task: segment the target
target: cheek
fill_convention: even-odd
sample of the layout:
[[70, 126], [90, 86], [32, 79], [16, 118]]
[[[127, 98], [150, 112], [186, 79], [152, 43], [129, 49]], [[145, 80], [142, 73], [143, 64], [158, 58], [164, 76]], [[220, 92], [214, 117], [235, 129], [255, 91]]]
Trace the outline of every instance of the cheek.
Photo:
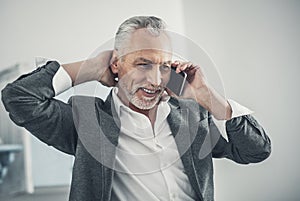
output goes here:
[[147, 82], [147, 74], [144, 72], [138, 71], [133, 72], [130, 76], [130, 78], [134, 84], [143, 84]]
[[170, 74], [166, 74], [168, 75], [163, 75], [162, 77], [162, 81], [161, 85], [164, 86], [166, 86], [170, 79]]
[[139, 71], [131, 70], [133, 71], [126, 72], [125, 74], [121, 74], [119, 77], [120, 81], [124, 83], [130, 88], [132, 88], [132, 87], [145, 84], [147, 80], [146, 74]]

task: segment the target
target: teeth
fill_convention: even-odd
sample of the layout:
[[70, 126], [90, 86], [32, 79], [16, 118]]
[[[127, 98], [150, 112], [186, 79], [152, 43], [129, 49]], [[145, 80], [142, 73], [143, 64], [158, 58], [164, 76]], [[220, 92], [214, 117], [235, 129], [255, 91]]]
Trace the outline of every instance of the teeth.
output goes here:
[[153, 94], [157, 91], [153, 90], [151, 90], [144, 88], [141, 89], [147, 93], [152, 94]]

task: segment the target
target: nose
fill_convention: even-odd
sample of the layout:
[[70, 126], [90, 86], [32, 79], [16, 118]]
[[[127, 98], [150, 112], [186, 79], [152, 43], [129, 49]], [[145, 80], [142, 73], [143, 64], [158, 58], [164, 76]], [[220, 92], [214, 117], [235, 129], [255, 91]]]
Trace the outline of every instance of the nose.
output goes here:
[[162, 80], [162, 75], [160, 71], [159, 65], [155, 65], [149, 73], [148, 71], [147, 80], [150, 84], [151, 84], [155, 86], [159, 86], [161, 84]]

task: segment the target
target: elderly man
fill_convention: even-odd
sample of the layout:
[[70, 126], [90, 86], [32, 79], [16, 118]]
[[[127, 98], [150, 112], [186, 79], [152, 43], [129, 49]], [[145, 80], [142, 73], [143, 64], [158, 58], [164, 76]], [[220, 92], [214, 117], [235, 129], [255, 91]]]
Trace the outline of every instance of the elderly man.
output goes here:
[[[115, 47], [113, 51], [102, 52], [96, 56], [85, 61], [61, 65], [54, 60], [30, 73], [22, 76], [2, 90], [2, 100], [13, 121], [18, 125], [24, 127], [42, 141], [64, 152], [75, 156], [71, 189], [69, 200], [75, 201], [142, 200], [150, 201], [171, 200], [201, 200], [210, 201], [214, 200], [213, 176], [213, 167], [212, 158], [227, 158], [241, 164], [255, 163], [266, 159], [270, 154], [271, 148], [270, 141], [263, 129], [249, 113], [242, 111], [242, 107], [233, 101], [227, 101], [208, 85], [200, 67], [190, 62], [172, 61], [172, 46], [170, 38], [161, 19], [155, 17], [137, 16], [126, 20], [119, 28], [115, 38]], [[95, 97], [77, 96], [72, 97], [68, 104], [54, 99], [56, 95], [71, 87], [94, 79], [105, 85], [114, 87], [105, 101]], [[172, 67], [179, 73], [184, 71], [187, 75], [187, 85], [183, 97], [178, 97], [166, 86], [169, 81]], [[226, 130], [229, 141], [222, 136], [213, 119], [226, 120]]]

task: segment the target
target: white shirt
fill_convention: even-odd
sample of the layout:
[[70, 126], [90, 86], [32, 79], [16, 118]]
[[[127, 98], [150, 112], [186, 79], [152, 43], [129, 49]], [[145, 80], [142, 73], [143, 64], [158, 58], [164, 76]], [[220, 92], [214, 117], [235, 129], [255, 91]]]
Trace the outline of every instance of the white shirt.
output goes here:
[[121, 129], [116, 154], [115, 173], [113, 183], [113, 200], [122, 200], [138, 201], [142, 200], [149, 201], [159, 201], [180, 200], [191, 201], [196, 199], [195, 193], [190, 184], [187, 176], [184, 172], [184, 168], [179, 155], [175, 141], [166, 118], [170, 112], [170, 107], [166, 101], [162, 101], [158, 106], [155, 124], [153, 128], [150, 121], [145, 115], [135, 112], [123, 104], [117, 95], [117, 88], [114, 88], [112, 97], [114, 101], [116, 110], [121, 122]]

